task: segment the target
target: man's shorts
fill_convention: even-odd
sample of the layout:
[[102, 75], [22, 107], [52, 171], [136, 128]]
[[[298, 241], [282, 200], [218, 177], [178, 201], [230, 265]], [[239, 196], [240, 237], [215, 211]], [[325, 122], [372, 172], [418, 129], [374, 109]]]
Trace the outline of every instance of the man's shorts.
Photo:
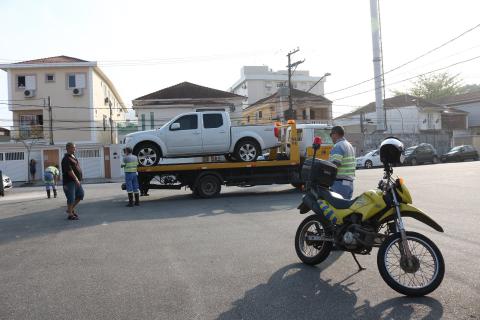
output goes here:
[[67, 199], [67, 204], [73, 204], [77, 199], [79, 200], [83, 200], [84, 196], [84, 191], [81, 185], [80, 186], [76, 185], [76, 183], [72, 181], [63, 185], [63, 189], [66, 197]]

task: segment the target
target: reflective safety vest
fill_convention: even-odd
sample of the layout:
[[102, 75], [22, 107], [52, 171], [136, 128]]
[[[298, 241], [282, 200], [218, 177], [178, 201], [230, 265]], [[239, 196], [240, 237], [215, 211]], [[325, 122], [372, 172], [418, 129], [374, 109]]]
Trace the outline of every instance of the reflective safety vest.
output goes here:
[[343, 179], [353, 181], [355, 177], [356, 160], [353, 146], [346, 140], [343, 138], [336, 143], [331, 151], [330, 157], [330, 161], [337, 165], [337, 179]]
[[137, 156], [133, 155], [134, 154], [129, 154], [123, 158], [123, 162], [124, 172], [127, 173], [137, 172], [137, 168], [138, 162]]
[[59, 176], [59, 171], [56, 167], [52, 166], [50, 166], [46, 168], [44, 172], [44, 179], [45, 183], [54, 183], [55, 181], [55, 176]]

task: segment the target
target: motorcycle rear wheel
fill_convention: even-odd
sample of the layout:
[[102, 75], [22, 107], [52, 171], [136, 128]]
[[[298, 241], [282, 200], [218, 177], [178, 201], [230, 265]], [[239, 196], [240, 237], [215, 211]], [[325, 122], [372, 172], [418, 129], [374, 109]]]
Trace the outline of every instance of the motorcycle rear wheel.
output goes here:
[[295, 238], [295, 247], [297, 255], [303, 263], [310, 265], [315, 265], [324, 261], [330, 253], [332, 249], [333, 243], [329, 241], [314, 242], [314, 243], [307, 239], [308, 235], [326, 237], [325, 231], [327, 227], [323, 224], [318, 215], [311, 215], [302, 221], [297, 230]]
[[412, 266], [407, 266], [405, 261], [401, 259], [400, 247], [401, 239], [400, 233], [396, 233], [389, 236], [383, 243], [379, 249], [377, 257], [377, 265], [380, 273], [383, 279], [391, 288], [400, 293], [409, 296], [424, 296], [434, 291], [441, 283], [444, 277], [445, 267], [443, 256], [437, 246], [431, 240], [419, 233], [407, 231], [407, 241], [411, 252], [414, 257], [414, 262]]

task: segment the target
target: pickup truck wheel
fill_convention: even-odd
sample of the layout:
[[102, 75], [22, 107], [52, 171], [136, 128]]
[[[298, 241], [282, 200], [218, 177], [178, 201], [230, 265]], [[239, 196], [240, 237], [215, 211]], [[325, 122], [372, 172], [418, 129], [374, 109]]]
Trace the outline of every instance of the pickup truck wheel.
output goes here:
[[257, 142], [254, 140], [249, 139], [245, 139], [238, 142], [235, 148], [235, 150], [234, 155], [237, 160], [243, 162], [251, 162], [256, 160], [260, 154], [261, 151], [259, 146]]
[[157, 165], [159, 161], [161, 156], [160, 149], [155, 144], [148, 142], [144, 142], [139, 144], [139, 145], [135, 147], [133, 153], [138, 157], [138, 161], [141, 166], [153, 166]]
[[208, 175], [204, 176], [199, 180], [195, 189], [197, 195], [202, 198], [209, 198], [217, 196], [220, 192], [221, 188], [221, 186], [220, 182], [218, 178], [212, 175]]

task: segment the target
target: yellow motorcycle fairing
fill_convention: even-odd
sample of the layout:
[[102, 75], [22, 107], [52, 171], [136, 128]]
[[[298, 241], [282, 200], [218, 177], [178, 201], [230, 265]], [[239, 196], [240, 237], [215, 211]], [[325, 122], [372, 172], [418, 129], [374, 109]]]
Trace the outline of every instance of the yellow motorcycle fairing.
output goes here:
[[326, 218], [335, 224], [343, 224], [344, 218], [355, 212], [362, 215], [362, 221], [368, 220], [375, 215], [380, 211], [386, 207], [386, 203], [383, 199], [383, 195], [382, 191], [378, 190], [370, 190], [361, 194], [349, 208], [345, 209], [338, 209], [333, 206], [327, 201], [323, 199], [320, 199], [317, 201], [320, 208]]
[[[435, 221], [426, 214], [419, 209], [412, 206], [404, 203], [400, 203], [400, 209], [402, 217], [411, 217], [421, 222], [422, 222], [431, 227], [435, 230], [440, 232], [444, 232], [443, 228]], [[395, 213], [395, 208], [393, 207], [386, 212], [379, 220], [379, 223], [385, 223], [393, 220]]]

